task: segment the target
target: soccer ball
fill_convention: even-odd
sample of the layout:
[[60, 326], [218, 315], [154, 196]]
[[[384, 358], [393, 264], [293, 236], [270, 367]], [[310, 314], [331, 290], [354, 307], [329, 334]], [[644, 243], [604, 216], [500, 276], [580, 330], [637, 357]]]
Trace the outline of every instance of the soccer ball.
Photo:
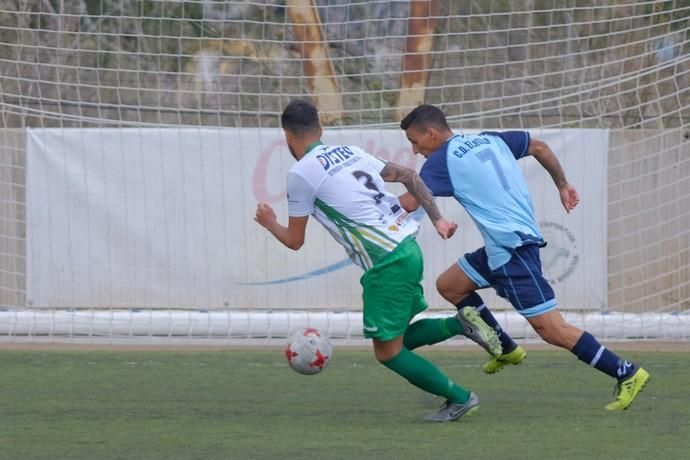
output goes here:
[[287, 346], [284, 351], [287, 360], [291, 368], [300, 374], [311, 375], [319, 373], [327, 366], [331, 359], [333, 354], [331, 342], [327, 337], [316, 329], [312, 328], [308, 328], [297, 331], [290, 336]]

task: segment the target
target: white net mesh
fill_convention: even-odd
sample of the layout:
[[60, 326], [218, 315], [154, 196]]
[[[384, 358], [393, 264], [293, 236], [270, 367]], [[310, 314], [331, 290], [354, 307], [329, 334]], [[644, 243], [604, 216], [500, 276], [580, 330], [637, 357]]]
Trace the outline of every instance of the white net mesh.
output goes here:
[[[315, 99], [327, 126], [395, 128], [401, 116], [421, 101], [442, 107], [455, 129], [608, 129], [608, 293], [601, 303], [603, 312], [620, 312], [644, 319], [640, 330], [604, 333], [612, 337], [667, 337], [669, 321], [686, 321], [690, 305], [690, 114], [690, 4], [684, 0], [658, 2], [625, 0], [591, 1], [558, 0], [488, 1], [367, 1], [329, 0], [295, 1], [133, 1], [83, 0], [70, 2], [3, 2], [0, 8], [0, 303], [9, 313], [28, 312], [26, 328], [15, 317], [2, 333], [11, 336], [70, 335], [72, 330], [36, 329], [30, 319], [46, 314], [54, 318], [56, 304], [33, 304], [27, 293], [36, 283], [27, 264], [28, 231], [26, 132], [27, 128], [275, 128], [284, 105], [296, 96]], [[191, 306], [198, 312], [207, 307], [202, 294]], [[92, 177], [94, 194], [107, 185]], [[105, 295], [97, 303], [121, 307]], [[222, 330], [238, 331], [219, 319]], [[259, 336], [271, 335], [271, 327], [260, 331]], [[659, 321], [643, 315], [647, 314], [662, 315]], [[245, 260], [260, 265], [267, 260]], [[226, 219], [236, 218], [228, 209]]]

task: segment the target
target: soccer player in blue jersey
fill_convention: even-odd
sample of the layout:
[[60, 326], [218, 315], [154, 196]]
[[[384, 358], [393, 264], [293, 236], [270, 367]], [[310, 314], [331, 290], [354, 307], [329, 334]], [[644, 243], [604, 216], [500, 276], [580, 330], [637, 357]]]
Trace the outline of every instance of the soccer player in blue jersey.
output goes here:
[[[483, 238], [485, 246], [462, 257], [437, 278], [437, 289], [444, 298], [458, 307], [474, 306], [484, 321], [495, 328], [502, 342], [503, 354], [490, 360], [484, 367], [486, 373], [495, 373], [507, 364], [519, 364], [526, 356], [524, 349], [516, 344], [499, 325], [476, 290], [492, 286], [501, 297], [506, 298], [546, 342], [570, 351], [579, 359], [617, 380], [616, 400], [606, 406], [607, 410], [623, 410], [628, 408], [650, 378], [648, 372], [636, 364], [621, 358], [600, 344], [594, 336], [566, 322], [558, 310], [554, 292], [542, 274], [539, 250], [545, 243], [535, 221], [532, 201], [523, 174], [516, 161], [527, 156], [533, 156], [550, 174], [558, 190], [566, 212], [570, 212], [579, 202], [577, 191], [568, 182], [557, 158], [546, 143], [532, 138], [526, 131], [486, 132], [476, 135], [455, 135], [448, 126], [445, 115], [439, 108], [431, 105], [420, 105], [407, 115], [400, 124], [415, 152], [427, 158], [419, 174], [435, 196], [454, 197], [465, 209], [477, 226]], [[399, 201], [409, 211], [417, 207], [416, 200], [409, 194], [404, 194]]]

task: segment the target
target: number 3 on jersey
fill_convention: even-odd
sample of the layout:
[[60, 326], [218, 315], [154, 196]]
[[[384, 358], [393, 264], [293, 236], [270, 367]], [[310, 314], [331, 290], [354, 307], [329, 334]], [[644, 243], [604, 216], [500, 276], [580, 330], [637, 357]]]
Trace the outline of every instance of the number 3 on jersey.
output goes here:
[[384, 195], [376, 186], [371, 175], [363, 171], [352, 171], [352, 175], [368, 189], [378, 193], [374, 196], [375, 203], [377, 204], [381, 203], [381, 199]]

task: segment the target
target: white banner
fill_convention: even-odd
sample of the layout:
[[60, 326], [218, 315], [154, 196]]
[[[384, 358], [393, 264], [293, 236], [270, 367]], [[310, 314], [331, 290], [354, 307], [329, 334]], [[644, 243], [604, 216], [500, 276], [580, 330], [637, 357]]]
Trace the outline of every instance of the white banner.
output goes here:
[[[270, 202], [282, 223], [286, 223], [285, 174], [294, 161], [288, 152], [280, 129], [146, 129], [28, 129], [27, 208], [27, 297], [30, 305], [44, 307], [192, 308], [361, 309], [360, 269], [350, 264], [342, 248], [313, 220], [308, 226], [305, 246], [297, 252], [286, 249], [252, 219], [258, 201]], [[606, 130], [532, 130], [532, 136], [546, 141], [556, 152], [571, 182], [580, 191], [581, 203], [573, 213], [565, 214], [551, 178], [533, 158], [521, 160], [534, 201], [537, 217], [548, 244], [542, 252], [543, 270], [554, 286], [561, 308], [598, 309], [606, 304], [606, 165], [608, 134]], [[474, 225], [454, 199], [440, 199], [442, 212], [461, 226], [457, 236], [444, 243], [426, 220], [418, 237], [425, 256], [425, 288], [432, 307], [448, 307], [435, 291], [435, 278], [462, 255], [483, 245]], [[413, 155], [402, 130], [326, 130], [324, 142], [355, 144], [380, 157], [418, 169], [424, 158]], [[490, 305], [510, 308], [489, 290], [480, 292]]]

